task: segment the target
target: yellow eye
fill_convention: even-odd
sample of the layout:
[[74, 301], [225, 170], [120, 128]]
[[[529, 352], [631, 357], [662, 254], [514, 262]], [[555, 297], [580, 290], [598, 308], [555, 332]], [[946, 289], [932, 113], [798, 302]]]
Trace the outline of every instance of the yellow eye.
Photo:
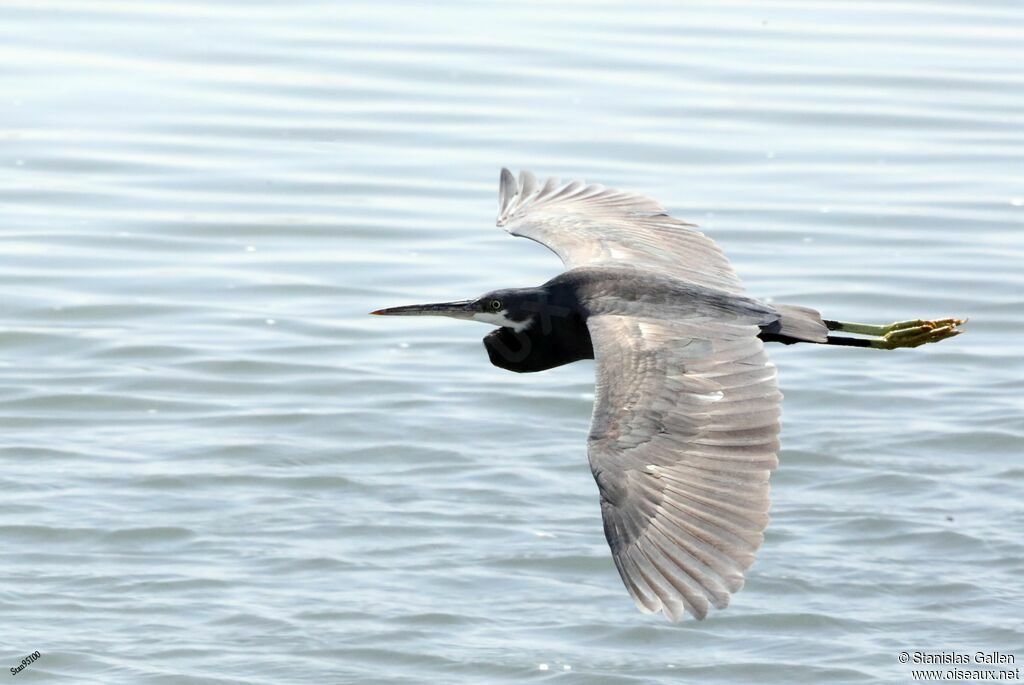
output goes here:
[[494, 311], [498, 311], [502, 309], [502, 304], [500, 300], [494, 299], [489, 302], [490, 309]]

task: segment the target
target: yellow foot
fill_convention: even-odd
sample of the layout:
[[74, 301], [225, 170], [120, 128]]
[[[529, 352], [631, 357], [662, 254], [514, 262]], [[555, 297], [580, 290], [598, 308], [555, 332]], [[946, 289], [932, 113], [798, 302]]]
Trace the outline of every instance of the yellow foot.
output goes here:
[[884, 326], [879, 335], [885, 335], [892, 332], [909, 329], [916, 329], [921, 328], [936, 329], [950, 326], [955, 328], [966, 322], [966, 319], [947, 318], [936, 320], [912, 320], [897, 322]]
[[894, 323], [884, 328], [885, 332], [880, 340], [872, 341], [871, 346], [881, 349], [913, 348], [924, 344], [937, 342], [958, 335], [962, 332], [961, 326], [967, 319], [948, 318], [937, 320], [914, 320]]

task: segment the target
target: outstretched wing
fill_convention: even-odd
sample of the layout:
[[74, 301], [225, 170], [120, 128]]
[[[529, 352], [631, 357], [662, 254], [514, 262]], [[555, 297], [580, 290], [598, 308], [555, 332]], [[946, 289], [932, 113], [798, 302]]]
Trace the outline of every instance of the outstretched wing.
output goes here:
[[563, 184], [553, 177], [540, 186], [531, 172], [521, 172], [518, 180], [506, 169], [502, 169], [500, 180], [498, 225], [513, 235], [529, 238], [546, 246], [559, 256], [567, 268], [621, 262], [667, 273], [694, 283], [733, 293], [740, 293], [743, 289], [722, 251], [712, 241], [689, 224], [669, 216], [657, 202], [649, 198], [579, 181]]
[[744, 583], [743, 573], [752, 563], [768, 521], [770, 472], [777, 464], [780, 399], [775, 369], [764, 353], [756, 325], [712, 322], [674, 322], [633, 316], [601, 315], [588, 319], [596, 360], [596, 397], [588, 447], [590, 462], [599, 490], [605, 532], [619, 573], [638, 607], [645, 612], [661, 611], [676, 621], [687, 611], [700, 620], [711, 605], [721, 609]]

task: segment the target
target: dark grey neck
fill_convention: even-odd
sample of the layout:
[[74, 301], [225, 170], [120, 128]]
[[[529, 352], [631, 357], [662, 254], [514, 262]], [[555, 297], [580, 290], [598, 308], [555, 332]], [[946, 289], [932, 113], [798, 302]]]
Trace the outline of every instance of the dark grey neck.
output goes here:
[[492, 364], [501, 368], [520, 373], [541, 371], [584, 359], [594, 359], [592, 343], [581, 306], [572, 287], [549, 283], [537, 290], [537, 297], [525, 306], [531, 313], [528, 326], [518, 331], [508, 327], [498, 328], [486, 336], [483, 341]]

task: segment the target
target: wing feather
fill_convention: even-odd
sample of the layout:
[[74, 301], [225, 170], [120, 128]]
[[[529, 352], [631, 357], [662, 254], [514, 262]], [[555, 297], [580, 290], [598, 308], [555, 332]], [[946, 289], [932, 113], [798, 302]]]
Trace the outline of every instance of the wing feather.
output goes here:
[[521, 172], [518, 182], [508, 169], [503, 169], [500, 178], [498, 225], [513, 235], [529, 238], [546, 246], [557, 254], [568, 268], [623, 262], [676, 276], [694, 283], [733, 293], [741, 293], [743, 289], [722, 251], [693, 225], [669, 216], [661, 205], [650, 198], [580, 181], [563, 184], [551, 177], [541, 187], [531, 172]]
[[722, 608], [743, 584], [743, 573], [752, 563], [769, 519], [769, 473], [777, 464], [780, 399], [774, 368], [764, 354], [756, 325], [719, 322], [704, 323], [699, 331], [691, 324], [625, 315], [595, 315], [588, 320], [597, 363], [597, 382], [593, 421], [588, 446], [591, 466], [599, 487], [604, 528], [618, 571], [635, 602], [643, 611], [661, 611], [674, 621], [686, 613], [702, 619], [711, 607]]

